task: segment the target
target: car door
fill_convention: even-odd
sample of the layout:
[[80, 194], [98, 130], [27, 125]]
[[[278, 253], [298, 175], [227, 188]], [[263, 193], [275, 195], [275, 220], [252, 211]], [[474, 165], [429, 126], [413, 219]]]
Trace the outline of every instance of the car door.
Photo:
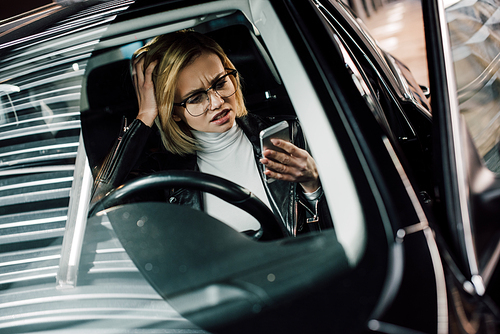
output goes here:
[[469, 4], [458, 2], [447, 7], [439, 1], [424, 0], [423, 4], [428, 56], [434, 128], [434, 166], [437, 194], [436, 212], [440, 227], [452, 253], [463, 275], [460, 279], [465, 291], [472, 295], [488, 295], [498, 301], [498, 288], [494, 278], [498, 277], [499, 241], [499, 200], [500, 180], [498, 174], [498, 130], [496, 100], [498, 94], [496, 72], [498, 45], [494, 38], [496, 32], [494, 27], [496, 8], [492, 4], [481, 2]]
[[[388, 237], [392, 232], [379, 215], [378, 206], [371, 194], [371, 186], [363, 175], [364, 171], [349, 137], [345, 133], [341, 134], [343, 143], [351, 153], [348, 168], [326, 115], [324, 103], [333, 111], [336, 107], [328, 96], [320, 102], [307, 72], [297, 54], [271, 3], [267, 1], [254, 1], [250, 12], [241, 1], [237, 6], [231, 1], [219, 1], [216, 9], [209, 4], [183, 8], [164, 7], [165, 13], [158, 12], [158, 20], [162, 19], [161, 30], [151, 27], [141, 8], [136, 9], [135, 17], [126, 17], [109, 30], [109, 35], [104, 37], [94, 56], [96, 62], [122, 48], [123, 39], [130, 37], [127, 43], [136, 41], [137, 32], [125, 30], [135, 24], [142, 25], [141, 38], [148, 39], [159, 33], [167, 33], [184, 26], [209, 33], [221, 43], [226, 40], [237, 69], [241, 72], [252, 95], [273, 95], [264, 102], [250, 95], [247, 104], [252, 103], [252, 112], [260, 112], [258, 106], [267, 105], [270, 110], [284, 110], [281, 100], [290, 97], [291, 103], [301, 121], [313, 154], [323, 170], [322, 183], [329, 193], [329, 205], [335, 220], [335, 229], [287, 240], [258, 243], [239, 234], [204, 213], [173, 205], [144, 203], [109, 210], [109, 218], [122, 243], [139, 269], [155, 289], [184, 316], [204, 328], [221, 330], [230, 325], [229, 332], [270, 332], [280, 330], [291, 332], [323, 331], [329, 328], [353, 327], [355, 319], [368, 317], [377, 301], [386, 276]], [[100, 109], [93, 106], [92, 79], [89, 73], [87, 88], [90, 109], [81, 112], [100, 113]], [[349, 300], [352, 295], [363, 295], [366, 301], [362, 307], [355, 303], [346, 304], [331, 297], [332, 292], [342, 300]], [[244, 64], [253, 58], [250, 46], [254, 43], [266, 62], [253, 61], [249, 66]], [[88, 72], [95, 73], [113, 63], [114, 57], [104, 63], [100, 63]], [[137, 216], [148, 215], [148, 224], [141, 224], [141, 233], [137, 233]], [[145, 244], [135, 237], [150, 240], [148, 250], [142, 252], [133, 246]], [[340, 288], [334, 282], [336, 278], [345, 284], [353, 288]], [[91, 132], [86, 132], [85, 117], [82, 117], [87, 140], [93, 138]], [[257, 27], [247, 24], [247, 17], [252, 17]], [[365, 218], [371, 210], [370, 226], [366, 226]], [[270, 68], [275, 74], [268, 79], [265, 75]], [[345, 317], [336, 313], [348, 314], [349, 320], [336, 321]], [[117, 36], [112, 34], [121, 26], [123, 30]], [[121, 209], [131, 213], [124, 219]], [[355, 172], [359, 175], [354, 182], [351, 175]], [[86, 147], [89, 153], [92, 147], [89, 140]], [[266, 87], [262, 91], [256, 89], [260, 84]], [[239, 48], [246, 52], [240, 56]], [[155, 230], [148, 230], [149, 226], [155, 226]], [[359, 321], [361, 328], [367, 324]], [[345, 256], [350, 259], [346, 266]], [[106, 98], [112, 95], [105, 91]], [[300, 307], [307, 304], [308, 310]], [[340, 119], [339, 128], [344, 127]], [[355, 183], [361, 188], [358, 192]]]
[[[404, 155], [385, 120], [381, 107], [358, 62], [321, 14], [314, 1], [249, 1], [249, 7], [240, 2], [218, 1], [216, 8], [206, 4], [183, 8], [177, 3], [150, 9], [145, 15], [140, 7], [118, 20], [101, 41], [95, 60], [101, 60], [108, 48], [120, 47], [124, 41], [130, 42], [183, 28], [205, 29], [212, 34], [216, 28], [237, 31], [235, 21], [253, 33], [252, 38], [261, 42], [260, 52], [267, 56], [266, 67], [271, 64], [299, 119], [318, 165], [336, 230], [289, 239], [261, 243], [251, 242], [207, 215], [162, 204], [143, 204], [125, 205], [108, 211], [112, 225], [137, 268], [162, 297], [178, 309], [182, 315], [204, 328], [230, 332], [344, 332], [370, 329], [384, 333], [394, 327], [400, 332], [410, 331], [431, 332], [447, 327], [446, 294], [441, 260], [430, 227], [402, 164]], [[272, 96], [269, 102], [282, 98], [282, 94], [266, 94], [260, 96]], [[254, 74], [266, 73], [251, 63]], [[143, 225], [142, 213], [148, 214], [148, 223]], [[342, 265], [346, 256], [349, 260], [349, 267]], [[236, 35], [232, 43], [242, 40]], [[172, 218], [166, 224], [164, 217]], [[239, 60], [249, 59], [247, 54]]]

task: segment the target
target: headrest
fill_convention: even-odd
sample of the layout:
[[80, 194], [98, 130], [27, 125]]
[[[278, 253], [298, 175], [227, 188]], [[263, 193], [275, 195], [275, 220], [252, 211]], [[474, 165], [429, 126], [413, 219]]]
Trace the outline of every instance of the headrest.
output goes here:
[[114, 143], [120, 132], [124, 116], [130, 124], [136, 117], [138, 110], [138, 105], [131, 77], [129, 60], [125, 59], [92, 69], [87, 78], [87, 96], [89, 109], [81, 111], [81, 123], [85, 146], [90, 165], [92, 167], [100, 165], [108, 153]]

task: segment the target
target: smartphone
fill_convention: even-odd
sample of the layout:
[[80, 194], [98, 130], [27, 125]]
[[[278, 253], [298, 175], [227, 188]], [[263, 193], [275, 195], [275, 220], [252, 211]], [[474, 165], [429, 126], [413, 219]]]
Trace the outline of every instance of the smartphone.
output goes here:
[[[282, 121], [274, 125], [261, 131], [259, 135], [261, 148], [262, 155], [265, 149], [271, 149], [275, 151], [280, 152], [286, 153], [284, 150], [272, 144], [271, 139], [279, 139], [284, 140], [290, 142], [289, 126], [287, 121]], [[266, 180], [269, 183], [273, 182], [275, 179], [270, 178]]]

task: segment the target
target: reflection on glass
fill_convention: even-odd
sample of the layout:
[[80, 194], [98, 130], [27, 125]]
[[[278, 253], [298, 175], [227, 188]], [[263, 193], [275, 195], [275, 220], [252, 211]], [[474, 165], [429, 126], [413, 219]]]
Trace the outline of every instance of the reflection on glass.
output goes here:
[[498, 143], [500, 135], [500, 84], [497, 73], [500, 65], [500, 33], [498, 25], [500, 21], [500, 13], [498, 9], [500, 2], [496, 1], [477, 1], [473, 2], [467, 1], [461, 1], [449, 7], [446, 11], [451, 40], [456, 77], [460, 109], [480, 155], [485, 161], [488, 168], [500, 174], [500, 152]]

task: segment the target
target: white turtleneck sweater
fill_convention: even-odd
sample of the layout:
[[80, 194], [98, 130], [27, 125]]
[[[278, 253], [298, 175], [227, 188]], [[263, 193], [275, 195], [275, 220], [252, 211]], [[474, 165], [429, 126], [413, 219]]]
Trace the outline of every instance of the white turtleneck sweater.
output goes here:
[[[227, 179], [248, 189], [269, 207], [270, 205], [255, 162], [254, 153], [250, 142], [241, 129], [235, 122], [231, 129], [223, 133], [211, 133], [192, 130], [193, 135], [197, 140], [201, 150], [197, 152], [197, 162], [201, 172], [218, 176]], [[205, 211], [210, 215], [220, 220], [238, 231], [257, 230], [261, 227], [258, 221], [249, 214], [226, 202], [210, 194], [204, 194], [205, 206]]]

